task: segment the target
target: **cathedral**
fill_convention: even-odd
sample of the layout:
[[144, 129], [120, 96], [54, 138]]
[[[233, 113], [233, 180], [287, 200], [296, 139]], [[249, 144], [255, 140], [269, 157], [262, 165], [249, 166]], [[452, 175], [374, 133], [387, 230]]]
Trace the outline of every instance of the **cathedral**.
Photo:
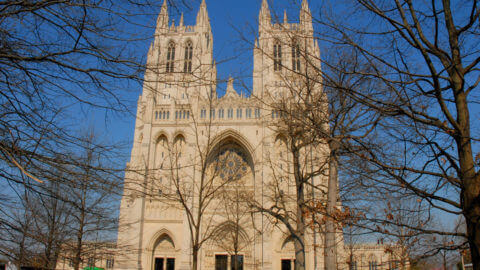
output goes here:
[[[216, 64], [213, 58], [213, 37], [205, 0], [200, 5], [195, 25], [184, 25], [183, 14], [177, 25], [170, 19], [166, 0], [162, 6], [157, 21], [154, 38], [149, 48], [142, 95], [139, 97], [131, 158], [126, 170], [123, 196], [121, 202], [117, 247], [125, 249], [115, 257], [115, 269], [173, 270], [178, 269], [226, 270], [231, 269], [293, 269], [295, 258], [294, 242], [286, 222], [280, 222], [269, 210], [282, 207], [282, 213], [294, 212], [295, 182], [288, 178], [292, 173], [285, 140], [275, 127], [283, 113], [274, 107], [276, 97], [286, 97], [286, 85], [297, 83], [294, 74], [305, 72], [308, 65], [320, 67], [320, 49], [313, 35], [313, 25], [307, 0], [302, 2], [297, 23], [290, 23], [285, 13], [283, 21], [273, 20], [267, 1], [263, 0], [258, 19], [258, 36], [253, 45], [253, 90], [247, 95], [239, 94], [234, 88], [233, 79], [229, 79], [224, 96], [218, 97]], [[305, 269], [324, 269], [323, 234], [313, 226], [305, 231]], [[318, 157], [328, 155], [327, 145], [317, 145], [311, 152]], [[311, 178], [311, 186], [325, 186], [326, 179], [323, 175]], [[321, 194], [312, 188], [306, 188], [306, 197], [322, 199]], [[339, 231], [337, 241], [343, 242]], [[296, 218], [285, 215], [291, 222]], [[313, 56], [307, 60], [306, 51]]]

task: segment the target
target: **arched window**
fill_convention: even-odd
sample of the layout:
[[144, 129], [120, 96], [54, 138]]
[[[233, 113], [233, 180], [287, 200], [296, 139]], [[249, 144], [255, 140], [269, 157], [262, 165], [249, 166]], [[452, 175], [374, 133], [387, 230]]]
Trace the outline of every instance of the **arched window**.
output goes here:
[[174, 139], [173, 145], [174, 157], [177, 168], [181, 168], [180, 161], [180, 159], [182, 155], [182, 153], [185, 149], [185, 138], [183, 135], [179, 134]]
[[293, 41], [292, 50], [292, 70], [296, 72], [299, 72], [300, 70], [300, 47], [297, 41], [295, 40]]
[[188, 41], [186, 44], [185, 49], [184, 68], [184, 73], [192, 73], [192, 64], [193, 50], [193, 46], [191, 41]]
[[349, 269], [352, 270], [356, 270], [358, 269], [357, 265], [357, 261], [356, 260], [352, 260], [354, 261], [349, 262]]
[[279, 41], [275, 41], [274, 45], [273, 46], [273, 53], [274, 67], [274, 71], [279, 71], [281, 70], [282, 60], [282, 54], [281, 45]]
[[170, 73], [174, 72], [174, 68], [175, 52], [175, 45], [172, 41], [168, 44], [167, 53], [166, 72], [169, 73]]
[[156, 169], [162, 169], [164, 165], [165, 163], [166, 165], [166, 159], [165, 161], [168, 151], [168, 141], [166, 136], [162, 135], [157, 139], [156, 143], [155, 156], [155, 161], [154, 161]]
[[377, 270], [378, 268], [377, 261], [374, 255], [371, 255], [369, 258], [369, 270]]

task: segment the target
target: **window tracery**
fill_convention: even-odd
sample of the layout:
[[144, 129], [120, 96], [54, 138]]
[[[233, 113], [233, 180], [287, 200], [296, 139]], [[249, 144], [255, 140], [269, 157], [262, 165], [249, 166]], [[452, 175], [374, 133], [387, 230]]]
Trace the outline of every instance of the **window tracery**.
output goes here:
[[193, 46], [191, 41], [188, 41], [185, 47], [185, 51], [184, 66], [184, 73], [192, 73], [192, 64], [193, 50]]
[[215, 169], [221, 179], [225, 181], [232, 181], [237, 180], [243, 177], [248, 171], [248, 164], [244, 152], [236, 147], [232, 146], [228, 146], [220, 151], [215, 160], [216, 164], [216, 168]]
[[292, 70], [296, 72], [299, 72], [300, 70], [300, 47], [297, 41], [294, 41], [292, 47]]
[[280, 71], [281, 69], [282, 61], [282, 57], [281, 44], [278, 42], [280, 41], [275, 41], [274, 45], [273, 46], [273, 53], [274, 67], [274, 71]]
[[173, 73], [174, 71], [175, 50], [175, 43], [173, 42], [171, 42], [168, 44], [167, 53], [166, 72], [169, 73]]

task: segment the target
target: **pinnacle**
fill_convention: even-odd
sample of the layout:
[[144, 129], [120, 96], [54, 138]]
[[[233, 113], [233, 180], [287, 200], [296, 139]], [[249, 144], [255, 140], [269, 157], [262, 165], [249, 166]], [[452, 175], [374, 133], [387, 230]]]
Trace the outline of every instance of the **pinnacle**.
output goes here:
[[262, 0], [262, 8], [265, 8], [263, 7], [268, 8], [268, 1], [266, 0]]
[[308, 1], [306, 0], [302, 0], [302, 4], [301, 5], [302, 9], [306, 11], [310, 9], [309, 8]]
[[184, 15], [182, 11], [180, 19], [179, 26], [184, 26]]
[[209, 27], [209, 21], [207, 9], [205, 0], [202, 0], [199, 10], [197, 14], [197, 25], [208, 25]]
[[230, 76], [229, 76], [227, 84], [227, 87], [225, 96], [228, 97], [237, 97], [238, 95], [238, 93], [234, 90], [233, 83], [234, 79]]
[[259, 14], [259, 21], [260, 25], [266, 25], [270, 24], [271, 16], [267, 0], [262, 0], [262, 3], [261, 8]]
[[262, 0], [261, 8], [260, 12], [262, 13], [263, 12], [269, 12], [269, 8], [268, 1], [266, 0]]

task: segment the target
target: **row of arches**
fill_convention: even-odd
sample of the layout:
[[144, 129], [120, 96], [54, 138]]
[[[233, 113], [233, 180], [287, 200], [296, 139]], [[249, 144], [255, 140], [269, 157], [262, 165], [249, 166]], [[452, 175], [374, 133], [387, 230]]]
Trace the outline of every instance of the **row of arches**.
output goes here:
[[177, 134], [174, 138], [171, 144], [165, 134], [160, 134], [157, 138], [155, 142], [155, 148], [154, 163], [156, 168], [163, 168], [163, 165], [167, 162], [166, 158], [168, 157], [170, 158], [175, 157], [180, 157], [182, 153], [185, 149], [186, 140], [183, 134]]
[[[213, 162], [216, 157], [225, 154], [226, 151], [230, 151], [239, 155], [253, 170], [254, 164], [252, 153], [253, 153], [253, 149], [246, 139], [238, 133], [232, 130], [228, 130], [223, 132], [214, 138], [211, 142], [212, 147], [207, 158], [208, 162]], [[167, 153], [178, 152], [180, 153], [185, 150], [185, 146], [187, 141], [185, 135], [180, 132], [176, 133], [172, 136], [173, 140], [170, 141], [167, 134], [161, 131], [157, 136], [154, 137], [155, 153], [155, 160], [166, 157]], [[155, 162], [156, 165], [159, 162]]]
[[[215, 259], [215, 265], [224, 264], [229, 260], [228, 255], [234, 254], [240, 259], [241, 268], [236, 267], [231, 269], [243, 269], [244, 259], [244, 255], [251, 253], [253, 250], [252, 246], [253, 240], [242, 226], [232, 221], [226, 221], [217, 225], [212, 232], [212, 237], [202, 247], [216, 254]], [[175, 264], [175, 259], [177, 259], [182, 251], [182, 247], [178, 246], [178, 242], [173, 233], [166, 229], [161, 229], [152, 237], [147, 249], [149, 252], [150, 261], [153, 269], [159, 269], [163, 270]], [[289, 254], [294, 257], [293, 236], [284, 236], [281, 241], [276, 243], [277, 248], [273, 249], [282, 254]], [[282, 265], [285, 261], [283, 258]], [[236, 259], [232, 257], [232, 260]], [[160, 262], [161, 266], [159, 267]]]

